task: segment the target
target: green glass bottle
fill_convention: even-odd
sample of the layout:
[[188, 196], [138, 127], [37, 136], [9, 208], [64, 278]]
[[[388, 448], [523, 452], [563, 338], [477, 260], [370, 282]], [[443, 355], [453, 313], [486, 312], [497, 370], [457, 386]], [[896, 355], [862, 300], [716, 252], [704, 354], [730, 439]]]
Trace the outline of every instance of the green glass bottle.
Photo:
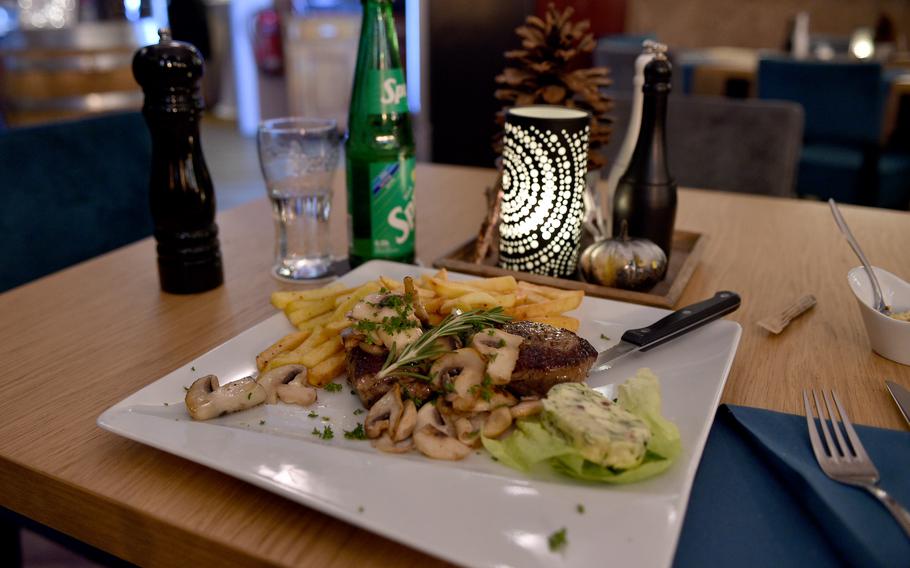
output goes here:
[[363, 0], [363, 16], [357, 61], [349, 112], [348, 137], [345, 144], [348, 206], [349, 260], [353, 267], [371, 259], [383, 259], [412, 263], [414, 258], [415, 226], [414, 192], [415, 182], [415, 147], [406, 94], [405, 82], [391, 8], [392, 0]]

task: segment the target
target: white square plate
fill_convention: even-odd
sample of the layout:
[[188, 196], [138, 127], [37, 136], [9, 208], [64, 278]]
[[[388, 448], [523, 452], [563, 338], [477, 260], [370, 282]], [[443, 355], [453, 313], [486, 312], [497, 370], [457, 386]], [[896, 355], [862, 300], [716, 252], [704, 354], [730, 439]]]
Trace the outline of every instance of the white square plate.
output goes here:
[[[204, 374], [214, 373], [224, 382], [255, 373], [254, 355], [293, 329], [281, 312], [137, 392], [104, 412], [97, 421], [102, 428], [226, 473], [320, 511], [457, 564], [488, 567], [576, 566], [613, 565], [670, 566], [696, 470], [742, 331], [737, 323], [721, 319], [650, 352], [629, 355], [608, 371], [587, 379], [595, 388], [627, 379], [640, 367], [649, 366], [661, 379], [664, 414], [680, 428], [683, 453], [667, 473], [637, 484], [614, 486], [577, 482], [543, 470], [530, 477], [495, 462], [481, 450], [461, 462], [438, 462], [414, 453], [403, 455], [383, 454], [364, 441], [344, 439], [343, 432], [354, 428], [364, 417], [352, 413], [362, 405], [347, 385], [338, 393], [319, 391], [319, 401], [309, 409], [281, 404], [264, 406], [205, 422], [192, 422], [183, 405], [184, 388]], [[574, 315], [582, 320], [579, 333], [600, 351], [616, 343], [624, 330], [649, 324], [666, 314], [665, 310], [587, 297]], [[428, 271], [404, 264], [373, 261], [339, 279], [350, 287], [385, 275], [397, 279]], [[556, 552], [549, 550], [548, 536], [565, 527], [568, 545]], [[331, 424], [335, 437], [327, 442], [311, 434], [312, 430]], [[312, 409], [319, 417], [307, 417]]]

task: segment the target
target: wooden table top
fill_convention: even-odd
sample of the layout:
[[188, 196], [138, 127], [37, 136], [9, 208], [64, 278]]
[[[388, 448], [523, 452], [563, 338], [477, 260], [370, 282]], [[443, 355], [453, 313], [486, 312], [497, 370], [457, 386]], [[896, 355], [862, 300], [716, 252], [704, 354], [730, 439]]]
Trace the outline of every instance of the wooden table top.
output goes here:
[[[94, 425], [98, 414], [116, 402], [273, 314], [268, 295], [280, 285], [269, 276], [273, 234], [268, 204], [262, 200], [219, 215], [226, 274], [225, 286], [197, 296], [173, 296], [159, 292], [153, 242], [148, 239], [0, 295], [0, 474], [0, 505], [137, 564], [157, 566], [200, 564], [281, 564], [303, 566], [431, 566], [442, 562], [209, 469], [106, 432]], [[799, 392], [802, 387], [835, 387], [856, 422], [892, 428], [905, 427], [882, 382], [887, 378], [910, 387], [910, 369], [871, 353], [858, 310], [846, 282], [846, 272], [857, 263], [822, 203], [689, 190], [680, 191], [677, 227], [707, 233], [709, 246], [680, 303], [690, 303], [725, 288], [740, 292], [744, 306], [730, 317], [743, 325], [742, 340], [722, 399], [726, 402], [800, 413]], [[476, 232], [484, 208], [483, 187], [494, 179], [492, 170], [418, 165], [418, 258], [427, 264]], [[910, 214], [844, 206], [845, 217], [874, 263], [910, 280]], [[779, 336], [769, 336], [754, 323], [804, 293], [814, 293], [819, 304]], [[336, 254], [345, 253], [343, 180], [338, 180], [332, 226]]]

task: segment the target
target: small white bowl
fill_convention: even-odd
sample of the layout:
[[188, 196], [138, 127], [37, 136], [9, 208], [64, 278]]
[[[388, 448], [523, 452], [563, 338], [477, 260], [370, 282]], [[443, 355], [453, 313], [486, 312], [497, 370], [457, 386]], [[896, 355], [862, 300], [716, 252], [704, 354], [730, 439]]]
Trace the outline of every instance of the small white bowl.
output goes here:
[[[873, 309], [873, 295], [871, 283], [863, 267], [859, 266], [848, 271], [848, 282], [857, 300], [872, 348], [876, 352], [882, 356], [903, 365], [910, 365], [910, 322], [903, 322], [887, 316]], [[877, 267], [873, 267], [882, 290], [884, 302], [896, 311], [910, 309], [910, 284], [887, 271]]]

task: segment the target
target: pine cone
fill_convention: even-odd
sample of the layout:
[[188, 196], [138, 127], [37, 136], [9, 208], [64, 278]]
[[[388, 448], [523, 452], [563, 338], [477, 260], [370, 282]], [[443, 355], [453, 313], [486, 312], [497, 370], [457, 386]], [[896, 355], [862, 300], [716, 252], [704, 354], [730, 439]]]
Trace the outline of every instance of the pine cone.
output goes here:
[[604, 167], [606, 160], [598, 150], [608, 143], [612, 129], [612, 120], [606, 115], [612, 108], [612, 101], [600, 91], [611, 83], [606, 67], [587, 67], [596, 44], [589, 30], [590, 24], [588, 20], [572, 22], [573, 8], [568, 7], [561, 13], [550, 3], [544, 18], [528, 16], [524, 24], [514, 31], [521, 40], [521, 49], [506, 51], [507, 66], [495, 80], [502, 87], [493, 92], [496, 98], [505, 104], [495, 117], [500, 130], [494, 137], [493, 146], [497, 154], [502, 152], [502, 129], [506, 112], [510, 107], [538, 104], [558, 105], [585, 110], [591, 113], [591, 123], [588, 170]]

